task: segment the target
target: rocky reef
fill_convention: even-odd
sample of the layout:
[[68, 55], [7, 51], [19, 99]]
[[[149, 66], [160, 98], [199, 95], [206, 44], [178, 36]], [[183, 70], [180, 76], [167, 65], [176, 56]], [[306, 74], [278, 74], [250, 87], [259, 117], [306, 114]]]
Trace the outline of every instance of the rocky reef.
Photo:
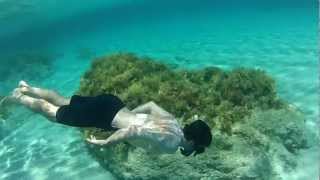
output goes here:
[[[103, 93], [111, 93], [117, 95], [126, 103], [130, 109], [149, 101], [154, 101], [176, 116], [182, 125], [192, 121], [195, 114], [212, 126], [213, 142], [204, 154], [194, 157], [185, 157], [178, 153], [170, 155], [154, 155], [124, 143], [111, 147], [104, 147], [88, 145], [89, 152], [107, 169], [120, 179], [166, 179], [193, 180], [198, 179], [235, 180], [264, 180], [281, 179], [276, 172], [283, 171], [293, 171], [296, 165], [295, 158], [300, 149], [308, 148], [303, 114], [278, 97], [276, 92], [275, 81], [262, 70], [241, 68], [228, 71], [213, 67], [195, 70], [187, 70], [179, 68], [173, 70], [166, 65], [146, 57], [139, 57], [133, 54], [123, 53], [97, 58], [92, 64], [91, 68], [82, 77], [78, 93], [84, 95], [97, 95]], [[84, 138], [93, 133], [99, 138], [107, 138], [111, 134], [94, 128], [82, 130]]]

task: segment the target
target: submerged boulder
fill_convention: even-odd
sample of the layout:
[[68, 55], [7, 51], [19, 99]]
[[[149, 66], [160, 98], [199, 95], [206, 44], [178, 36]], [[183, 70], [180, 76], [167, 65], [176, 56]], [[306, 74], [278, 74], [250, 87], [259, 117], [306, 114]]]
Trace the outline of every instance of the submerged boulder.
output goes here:
[[27, 50], [25, 51], [21, 51], [14, 53], [16, 54], [2, 55], [0, 58], [1, 62], [0, 73], [0, 81], [9, 86], [9, 87], [13, 87], [17, 84], [12, 84], [22, 79], [28, 79], [32, 81], [40, 80], [49, 76], [53, 72], [52, 65], [53, 61], [57, 58], [57, 55], [46, 51], [40, 51]]
[[[211, 67], [197, 70], [173, 69], [152, 59], [138, 57], [132, 54], [117, 54], [96, 59], [89, 70], [82, 77], [78, 93], [84, 95], [97, 95], [103, 93], [111, 93], [117, 95], [126, 103], [130, 109], [149, 101], [154, 101], [176, 116], [182, 125], [193, 120], [193, 116], [197, 115], [212, 127], [213, 143], [204, 153], [195, 157], [185, 157], [178, 152], [171, 155], [157, 155], [148, 153], [143, 150], [124, 143], [111, 147], [102, 147], [88, 144], [89, 152], [107, 169], [120, 179], [180, 179], [192, 180], [196, 179], [239, 180], [259, 180], [263, 179], [270, 180], [279, 178], [276, 172], [276, 162], [283, 162], [283, 166], [289, 166], [288, 170], [294, 169], [294, 156], [300, 149], [305, 148], [307, 143], [304, 134], [304, 117], [277, 97], [274, 80], [263, 71], [253, 69], [239, 68], [228, 72], [215, 67]], [[86, 129], [82, 131], [85, 138], [92, 134], [100, 138], [107, 138], [111, 132], [104, 132], [97, 129]]]

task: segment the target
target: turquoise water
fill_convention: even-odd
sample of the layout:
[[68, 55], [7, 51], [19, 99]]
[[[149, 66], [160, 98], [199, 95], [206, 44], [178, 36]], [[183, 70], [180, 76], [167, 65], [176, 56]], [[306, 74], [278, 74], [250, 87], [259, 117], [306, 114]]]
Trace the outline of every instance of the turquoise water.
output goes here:
[[[225, 4], [220, 1], [185, 2], [179, 1], [113, 1], [103, 2], [95, 0], [89, 5], [80, 1], [58, 1], [47, 3], [38, 0], [28, 1], [13, 1], [5, 0], [0, 2], [0, 60], [24, 52], [40, 52], [51, 57], [50, 70], [39, 68], [24, 70], [2, 77], [0, 83], [0, 94], [7, 94], [14, 88], [20, 79], [25, 79], [34, 85], [54, 89], [69, 97], [77, 90], [81, 76], [89, 66], [92, 57], [114, 52], [127, 51], [156, 58], [162, 61], [187, 68], [199, 68], [212, 65], [227, 69], [240, 66], [260, 68], [264, 69], [276, 79], [280, 96], [301, 109], [307, 116], [307, 124], [311, 131], [317, 131], [318, 103], [318, 64], [317, 3], [313, 1], [247, 1], [229, 1]], [[112, 175], [104, 170], [86, 151], [79, 132], [75, 129], [54, 124], [20, 107], [10, 119], [0, 124], [0, 134], [0, 179], [112, 179]], [[301, 153], [298, 170], [290, 174], [283, 174], [284, 179], [317, 179], [318, 171], [318, 156], [316, 150], [312, 149]], [[12, 67], [27, 65], [27, 61], [15, 60], [0, 67], [0, 72]], [[40, 77], [29, 71], [35, 71]]]

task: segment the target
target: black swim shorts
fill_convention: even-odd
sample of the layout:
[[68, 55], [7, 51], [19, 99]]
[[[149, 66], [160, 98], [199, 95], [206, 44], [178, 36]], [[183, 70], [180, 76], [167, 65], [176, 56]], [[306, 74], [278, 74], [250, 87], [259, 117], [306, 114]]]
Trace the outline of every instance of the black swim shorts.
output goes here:
[[69, 105], [65, 105], [60, 107], [57, 112], [56, 115], [57, 122], [67, 125], [77, 127], [94, 127], [106, 130], [117, 130], [111, 126], [111, 123], [118, 111], [126, 106], [119, 98], [113, 95], [109, 94], [104, 94], [92, 97], [88, 97], [76, 95], [72, 96], [71, 100]]

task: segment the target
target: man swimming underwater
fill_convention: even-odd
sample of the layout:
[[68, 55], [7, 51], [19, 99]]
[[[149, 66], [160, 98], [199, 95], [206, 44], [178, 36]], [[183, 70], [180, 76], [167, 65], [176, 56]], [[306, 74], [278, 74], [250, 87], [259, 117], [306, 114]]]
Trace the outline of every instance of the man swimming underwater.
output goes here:
[[175, 153], [178, 148], [184, 156], [188, 156], [192, 154], [196, 155], [204, 152], [206, 147], [210, 145], [212, 139], [212, 135], [209, 127], [203, 120], [197, 120], [187, 125], [182, 129], [173, 115], [164, 110], [153, 102], [149, 102], [137, 107], [130, 111], [118, 97], [110, 94], [104, 94], [92, 97], [86, 97], [77, 95], [73, 95], [70, 100], [53, 91], [30, 86], [25, 81], [19, 81], [19, 87], [15, 89], [9, 98], [44, 116], [49, 120], [53, 122], [75, 127], [93, 127], [102, 129], [108, 131], [115, 131], [112, 135], [106, 139], [100, 140], [91, 135], [87, 140], [88, 142], [99, 145], [112, 145], [125, 141], [137, 147], [141, 147], [150, 152], [157, 153]]

